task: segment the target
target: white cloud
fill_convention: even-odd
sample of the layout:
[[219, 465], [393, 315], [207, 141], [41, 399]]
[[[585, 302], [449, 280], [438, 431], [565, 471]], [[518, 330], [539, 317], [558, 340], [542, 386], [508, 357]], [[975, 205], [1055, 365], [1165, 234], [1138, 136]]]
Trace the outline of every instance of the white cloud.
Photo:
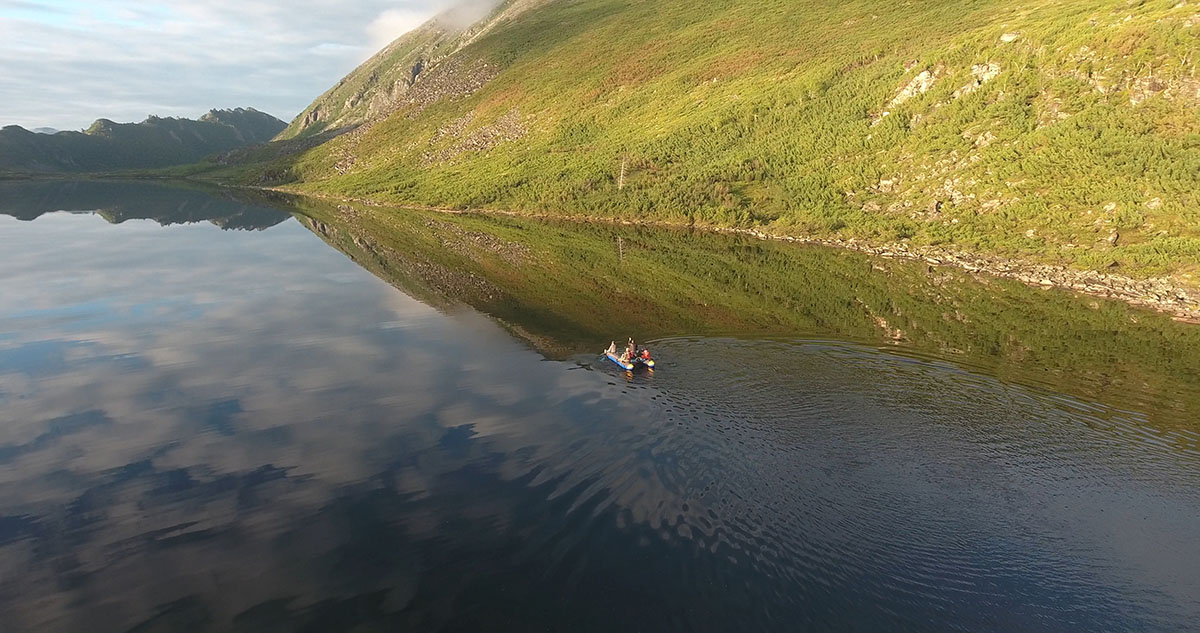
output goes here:
[[309, 103], [376, 50], [447, 6], [446, 0], [362, 0], [351, 4], [322, 0], [297, 0], [286, 4], [261, 0], [210, 0], [205, 2], [149, 3], [126, 0], [95, 0], [84, 4], [43, 1], [0, 2], [0, 124], [80, 130], [100, 116], [118, 121], [139, 121], [149, 114], [195, 117], [214, 107], [252, 106], [286, 120], [298, 114]]
[[407, 8], [402, 9], [390, 9], [383, 12], [367, 27], [368, 41], [372, 51], [378, 51], [402, 35], [417, 28], [431, 17], [429, 11]]

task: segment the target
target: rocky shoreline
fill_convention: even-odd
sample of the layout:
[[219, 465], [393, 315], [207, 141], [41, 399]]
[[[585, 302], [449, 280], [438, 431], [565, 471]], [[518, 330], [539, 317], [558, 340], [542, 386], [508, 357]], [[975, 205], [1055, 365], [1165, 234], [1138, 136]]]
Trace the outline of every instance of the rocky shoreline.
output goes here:
[[934, 247], [912, 247], [905, 243], [871, 244], [852, 239], [827, 239], [774, 235], [755, 230], [735, 230], [729, 232], [748, 234], [759, 238], [843, 248], [886, 258], [899, 258], [924, 261], [932, 266], [951, 266], [975, 273], [1015, 280], [1033, 286], [1065, 289], [1092, 296], [1120, 301], [1166, 313], [1177, 320], [1200, 324], [1200, 292], [1186, 288], [1167, 278], [1137, 279], [1120, 275], [1043, 264]]
[[263, 188], [271, 191], [364, 206], [456, 214], [481, 214], [588, 223], [614, 223], [632, 226], [699, 229], [724, 234], [745, 235], [759, 239], [846, 249], [885, 258], [923, 261], [932, 266], [950, 266], [974, 273], [1015, 280], [1032, 286], [1064, 289], [1100, 298], [1116, 300], [1166, 313], [1176, 320], [1191, 323], [1200, 323], [1200, 290], [1187, 288], [1169, 278], [1137, 279], [1121, 275], [1030, 262], [936, 247], [915, 247], [902, 242], [874, 244], [856, 239], [810, 237], [775, 234], [755, 229], [709, 226], [650, 220], [609, 219], [584, 216], [529, 213], [489, 209], [453, 209], [414, 205], [398, 205], [369, 200], [292, 191], [284, 188]]

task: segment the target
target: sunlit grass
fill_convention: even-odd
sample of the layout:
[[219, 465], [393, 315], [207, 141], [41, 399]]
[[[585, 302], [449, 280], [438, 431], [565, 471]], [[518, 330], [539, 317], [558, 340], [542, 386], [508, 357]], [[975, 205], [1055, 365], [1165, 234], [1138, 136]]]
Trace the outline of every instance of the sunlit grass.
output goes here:
[[[496, 29], [458, 54], [505, 68], [481, 91], [466, 99], [444, 101], [412, 117], [402, 110], [358, 139], [343, 138], [249, 176], [320, 192], [392, 202], [760, 227], [779, 232], [955, 245], [1090, 268], [1118, 262], [1128, 275], [1160, 274], [1187, 266], [1200, 236], [1200, 123], [1194, 56], [1200, 48], [1200, 23], [1186, 27], [1196, 10], [1171, 0], [1126, 3], [1077, 0], [1016, 5], [996, 0], [912, 3], [718, 0], [713, 2], [581, 0], [552, 2]], [[457, 141], [437, 135], [450, 122], [474, 112], [468, 133], [515, 109], [529, 123], [526, 137], [431, 164], [423, 156]], [[901, 88], [924, 69], [937, 75], [930, 90], [895, 106], [888, 104]], [[998, 64], [1000, 74], [966, 94], [955, 93], [975, 81], [972, 66]], [[346, 149], [356, 158], [348, 173], [336, 169]], [[1138, 95], [1152, 77], [1158, 89]], [[622, 163], [627, 177], [618, 190]]]

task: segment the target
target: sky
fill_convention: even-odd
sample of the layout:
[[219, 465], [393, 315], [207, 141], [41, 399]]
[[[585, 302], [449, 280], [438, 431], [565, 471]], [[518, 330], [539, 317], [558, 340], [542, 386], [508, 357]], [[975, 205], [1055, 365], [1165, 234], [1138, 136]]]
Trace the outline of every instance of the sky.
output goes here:
[[214, 108], [253, 107], [288, 121], [353, 68], [400, 35], [447, 7], [450, 0], [358, 0], [350, 3], [331, 0], [190, 0], [169, 2], [152, 0], [0, 0], [0, 126], [47, 127], [63, 130], [84, 129], [101, 116], [119, 122], [138, 122], [151, 115], [195, 118]]

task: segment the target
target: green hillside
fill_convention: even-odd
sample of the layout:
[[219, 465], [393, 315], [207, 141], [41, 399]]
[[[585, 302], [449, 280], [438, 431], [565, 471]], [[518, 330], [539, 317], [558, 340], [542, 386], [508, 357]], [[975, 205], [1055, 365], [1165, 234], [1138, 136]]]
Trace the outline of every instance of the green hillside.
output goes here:
[[84, 132], [35, 133], [14, 125], [0, 129], [0, 171], [35, 172], [89, 172], [157, 168], [196, 162], [209, 155], [269, 141], [286, 126], [281, 120], [256, 110], [239, 108], [232, 110], [213, 110], [196, 120], [152, 116], [140, 123], [126, 125], [99, 118]]
[[1200, 41], [1200, 5], [1180, 0], [1003, 2], [998, 0], [833, 3], [810, 0], [548, 0], [504, 4], [466, 33], [435, 23], [402, 38], [338, 84], [296, 120], [285, 135], [297, 138], [336, 128], [354, 131], [243, 176], [308, 191], [396, 203], [762, 227], [772, 232], [941, 245], [1140, 275], [1172, 273], [1188, 284], [1200, 258], [1200, 86], [1195, 74]]

